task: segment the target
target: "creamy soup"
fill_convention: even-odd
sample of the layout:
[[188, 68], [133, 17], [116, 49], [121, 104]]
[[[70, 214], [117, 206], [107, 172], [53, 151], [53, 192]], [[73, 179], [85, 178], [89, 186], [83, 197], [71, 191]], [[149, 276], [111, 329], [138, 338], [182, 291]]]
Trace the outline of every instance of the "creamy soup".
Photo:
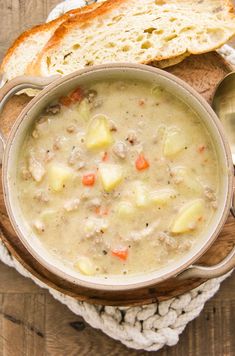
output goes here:
[[88, 87], [81, 87], [61, 98], [41, 113], [25, 140], [19, 159], [17, 180], [20, 204], [24, 217], [34, 234], [48, 251], [65, 264], [85, 275], [132, 274], [156, 270], [167, 266], [188, 253], [200, 239], [210, 223], [217, 207], [218, 183], [218, 161], [211, 137], [195, 112], [175, 96], [158, 86], [153, 87], [148, 83], [136, 81], [113, 81], [95, 82]]

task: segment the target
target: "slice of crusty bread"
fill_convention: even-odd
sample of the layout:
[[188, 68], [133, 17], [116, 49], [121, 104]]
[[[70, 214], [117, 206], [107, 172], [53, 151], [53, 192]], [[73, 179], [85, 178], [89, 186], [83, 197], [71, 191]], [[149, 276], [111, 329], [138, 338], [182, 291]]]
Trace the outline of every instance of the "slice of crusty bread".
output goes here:
[[86, 13], [93, 10], [101, 4], [93, 4], [79, 9], [75, 9], [70, 11], [66, 13], [62, 16], [48, 23], [36, 26], [26, 31], [17, 38], [13, 44], [8, 50], [4, 58], [0, 67], [0, 74], [3, 74], [3, 83], [17, 76], [25, 74], [27, 66], [33, 61], [37, 58], [38, 53], [41, 51], [55, 31], [63, 22], [74, 16], [79, 14]]
[[108, 0], [94, 11], [89, 13], [76, 16], [60, 25], [46, 46], [41, 52], [37, 61], [29, 68], [29, 73], [46, 76], [54, 74], [66, 74], [89, 65], [113, 62], [130, 62], [147, 63], [163, 61], [163, 66], [173, 61], [182, 59], [188, 54], [197, 54], [207, 52], [218, 48], [232, 37], [235, 33], [235, 18], [231, 1], [227, 0], [147, 0], [143, 1], [135, 0]]

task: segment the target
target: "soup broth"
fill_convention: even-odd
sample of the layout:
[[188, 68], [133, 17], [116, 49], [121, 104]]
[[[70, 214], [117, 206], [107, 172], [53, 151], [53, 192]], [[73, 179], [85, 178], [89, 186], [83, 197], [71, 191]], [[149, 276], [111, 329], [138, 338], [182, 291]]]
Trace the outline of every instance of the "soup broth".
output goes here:
[[78, 88], [44, 110], [25, 139], [18, 162], [18, 176], [17, 180], [20, 204], [24, 217], [34, 234], [48, 251], [65, 264], [86, 275], [132, 274], [148, 272], [165, 267], [189, 252], [203, 235], [211, 221], [217, 207], [218, 183], [218, 159], [210, 136], [197, 114], [175, 96], [158, 86], [153, 87], [148, 83], [137, 81], [110, 81], [98, 81], [87, 87]]

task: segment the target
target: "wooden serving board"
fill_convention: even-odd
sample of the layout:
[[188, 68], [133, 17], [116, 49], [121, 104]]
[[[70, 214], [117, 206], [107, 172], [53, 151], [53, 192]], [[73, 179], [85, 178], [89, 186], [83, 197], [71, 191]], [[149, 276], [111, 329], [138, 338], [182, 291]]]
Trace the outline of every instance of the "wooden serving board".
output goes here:
[[[12, 227], [8, 218], [4, 203], [2, 191], [2, 186], [0, 186], [0, 237], [12, 255], [34, 276], [52, 288], [83, 301], [96, 304], [121, 306], [146, 304], [158, 301], [166, 300], [184, 293], [198, 286], [206, 280], [199, 279], [178, 280], [174, 278], [148, 288], [143, 288], [135, 291], [119, 292], [114, 292], [92, 291], [88, 289], [76, 286], [71, 283], [67, 282], [48, 271], [42, 266], [29, 254], [16, 235]], [[210, 102], [215, 88], [218, 83], [225, 75], [229, 73], [232, 69], [219, 54], [212, 52], [207, 54], [189, 57], [179, 64], [168, 69], [168, 71], [176, 75], [190, 84]], [[209, 266], [219, 263], [231, 250], [234, 245], [235, 219], [230, 216], [220, 235], [216, 241], [197, 263], [199, 264]], [[23, 108], [30, 100], [26, 95], [20, 95], [12, 98], [7, 104], [3, 112], [0, 116], [0, 127], [3, 133], [7, 136], [11, 127], [17, 116]]]

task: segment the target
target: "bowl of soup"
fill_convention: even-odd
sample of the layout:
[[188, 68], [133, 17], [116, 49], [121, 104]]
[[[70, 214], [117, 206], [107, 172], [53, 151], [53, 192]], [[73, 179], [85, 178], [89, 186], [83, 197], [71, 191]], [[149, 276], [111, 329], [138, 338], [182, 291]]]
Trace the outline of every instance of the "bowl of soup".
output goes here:
[[[217, 237], [227, 218], [231, 207], [233, 168], [229, 147], [218, 119], [208, 104], [189, 86], [177, 78], [163, 71], [143, 65], [111, 64], [82, 70], [54, 81], [40, 92], [27, 106], [17, 119], [5, 144], [3, 162], [3, 183], [6, 207], [13, 226], [19, 238], [27, 249], [45, 268], [68, 281], [88, 288], [107, 290], [121, 290], [134, 289], [158, 283], [170, 277], [192, 272], [196, 276], [201, 272], [192, 266]], [[214, 267], [214, 274], [209, 267], [204, 273], [213, 276], [218, 275], [231, 268], [232, 255], [223, 266]], [[20, 82], [28, 83], [26, 77]]]

